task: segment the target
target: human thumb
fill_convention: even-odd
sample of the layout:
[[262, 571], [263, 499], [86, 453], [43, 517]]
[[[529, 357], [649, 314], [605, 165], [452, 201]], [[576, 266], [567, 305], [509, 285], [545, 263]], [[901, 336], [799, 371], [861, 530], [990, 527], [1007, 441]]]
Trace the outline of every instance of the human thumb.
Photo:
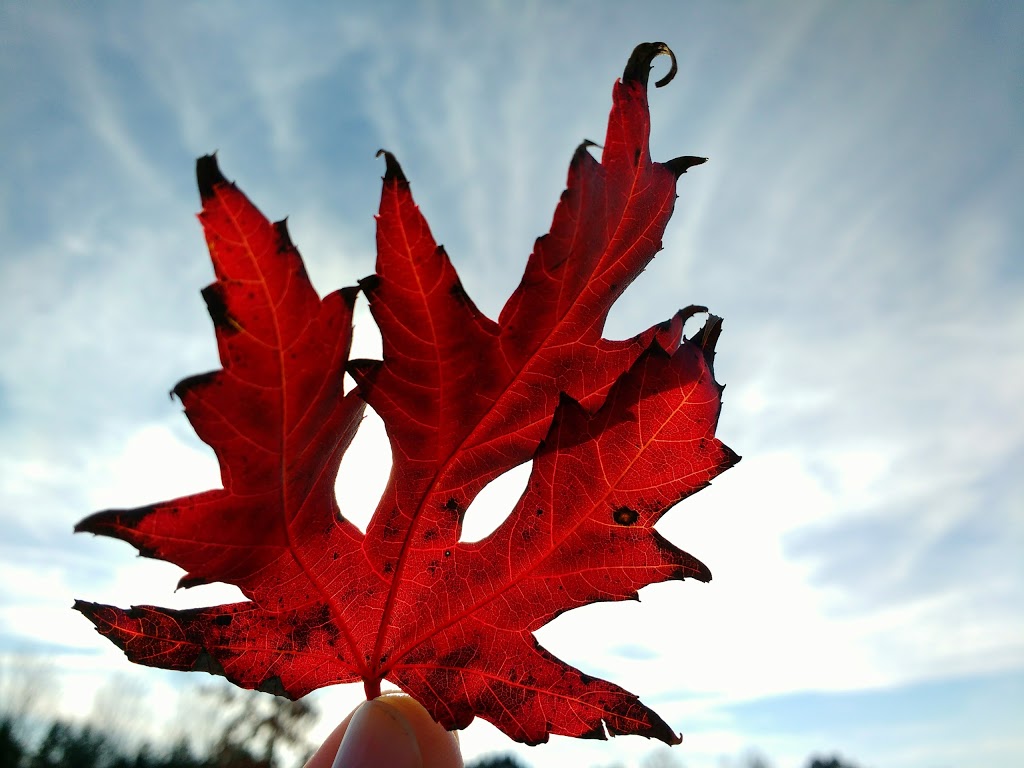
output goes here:
[[363, 703], [353, 712], [344, 729], [332, 768], [462, 768], [463, 763], [457, 737], [434, 722], [424, 708], [407, 695], [396, 693], [383, 695], [372, 701]]

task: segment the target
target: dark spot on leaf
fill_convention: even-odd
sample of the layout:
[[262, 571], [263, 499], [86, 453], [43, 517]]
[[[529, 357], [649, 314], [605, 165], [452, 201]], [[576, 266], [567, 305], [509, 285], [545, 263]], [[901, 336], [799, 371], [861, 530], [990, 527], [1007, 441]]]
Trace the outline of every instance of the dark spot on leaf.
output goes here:
[[204, 201], [214, 196], [214, 188], [219, 185], [227, 182], [219, 168], [215, 155], [207, 155], [201, 157], [197, 160], [196, 167], [197, 183], [201, 199]]
[[445, 550], [444, 552], [444, 556], [446, 557], [450, 557], [451, 555], [451, 551], [449, 550]]
[[285, 251], [295, 249], [288, 230], [287, 219], [283, 219], [273, 224], [277, 238], [276, 246], [279, 253]]
[[390, 152], [380, 148], [376, 153], [376, 157], [384, 156], [386, 164], [386, 168], [384, 178], [385, 181], [393, 181], [401, 183], [407, 183], [407, 179], [400, 165], [394, 155]]
[[393, 571], [393, 564], [389, 561], [384, 563], [383, 568], [383, 572], [386, 574], [391, 574]]
[[233, 616], [229, 614], [223, 614], [213, 618], [213, 623], [218, 626], [229, 626], [233, 620]]
[[[471, 305], [471, 301], [463, 286], [460, 281], [456, 280], [449, 290], [449, 294], [459, 303], [465, 305]], [[444, 250], [439, 248], [439, 250]]]
[[438, 537], [438, 530], [435, 528], [430, 528], [425, 531], [423, 535], [424, 541], [430, 541]]
[[[348, 286], [343, 288], [339, 291], [345, 304], [351, 309], [354, 305], [357, 296], [360, 289], [358, 286]], [[333, 318], [330, 318], [328, 323], [329, 327], [333, 327], [334, 323]]]
[[631, 526], [637, 522], [639, 515], [637, 512], [626, 507], [621, 507], [613, 512], [613, 519], [616, 524], [623, 526]]
[[469, 666], [479, 655], [479, 647], [470, 643], [456, 648], [442, 656], [439, 660], [439, 666], [446, 667], [463, 668]]
[[125, 612], [126, 617], [132, 620], [138, 620], [143, 618], [146, 616], [146, 612], [138, 607], [134, 606]]
[[542, 509], [537, 509], [536, 512], [536, 516], [539, 517], [543, 516], [544, 512], [544, 510]]
[[193, 664], [192, 671], [199, 671], [222, 676], [227, 676], [223, 666], [209, 653], [207, 649], [203, 648], [200, 652]]
[[257, 688], [259, 691], [286, 698], [291, 698], [284, 686], [280, 676], [276, 675], [272, 675], [261, 682]]
[[310, 633], [312, 628], [309, 622], [295, 619], [291, 622], [290, 640], [296, 648], [303, 648], [308, 646]]
[[178, 589], [188, 589], [208, 583], [210, 582], [206, 577], [187, 574], [179, 579], [177, 586]]
[[380, 276], [376, 274], [373, 274], [358, 281], [358, 285], [365, 295], [370, 296], [373, 292], [377, 290], [381, 282]]
[[202, 296], [207, 306], [208, 312], [216, 328], [225, 332], [235, 333], [239, 329], [236, 323], [231, 317], [222, 288], [218, 282], [203, 289]]

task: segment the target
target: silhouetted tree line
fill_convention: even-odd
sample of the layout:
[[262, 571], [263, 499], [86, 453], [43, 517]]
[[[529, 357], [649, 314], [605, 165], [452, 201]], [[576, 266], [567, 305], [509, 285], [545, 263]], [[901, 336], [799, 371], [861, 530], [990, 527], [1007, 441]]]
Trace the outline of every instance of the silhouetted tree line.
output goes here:
[[0, 712], [0, 768], [277, 768], [304, 763], [314, 748], [305, 736], [319, 715], [309, 702], [293, 702], [277, 697], [259, 696], [233, 688], [207, 688], [201, 695], [218, 715], [219, 734], [206, 749], [197, 749], [192, 740], [182, 735], [168, 747], [157, 747], [148, 742], [128, 739], [116, 728], [102, 729], [92, 722], [76, 724], [57, 719], [49, 722], [16, 710]]
[[[307, 735], [320, 716], [310, 701], [293, 702], [279, 697], [245, 691], [226, 684], [202, 687], [197, 694], [181, 698], [185, 708], [175, 722], [188, 729], [158, 746], [139, 737], [136, 726], [147, 718], [142, 702], [145, 690], [130, 678], [117, 679], [97, 693], [91, 717], [83, 723], [71, 723], [52, 716], [53, 708], [44, 703], [57, 695], [50, 670], [39, 660], [20, 658], [13, 665], [0, 656], [0, 768], [299, 768], [308, 760], [316, 746]], [[529, 764], [509, 753], [482, 756], [467, 762], [467, 768], [530, 768]], [[652, 752], [641, 761], [641, 768], [684, 768], [686, 755], [663, 748]], [[805, 768], [858, 768], [839, 756], [811, 756]], [[759, 753], [751, 752], [728, 764], [737, 768], [772, 768], [771, 763]]]
[[125, 750], [117, 741], [87, 725], [74, 725], [62, 722], [51, 723], [38, 743], [33, 745], [30, 740], [19, 737], [17, 724], [8, 718], [0, 722], [0, 765], [4, 768], [57, 768], [62, 765], [77, 768], [204, 768], [221, 764], [209, 756], [201, 758], [193, 754], [189, 746], [184, 741], [161, 754], [145, 743], [136, 750]]
[[[157, 748], [147, 742], [130, 749], [116, 737], [98, 730], [90, 724], [76, 725], [58, 721], [52, 722], [34, 743], [23, 735], [25, 728], [10, 715], [0, 715], [0, 768], [281, 768], [289, 763], [300, 767], [312, 752], [308, 745], [297, 761], [283, 759], [279, 746], [296, 747], [294, 721], [308, 719], [311, 707], [301, 707], [299, 714], [287, 711], [297, 703], [281, 700], [281, 704], [273, 708], [276, 714], [264, 715], [243, 721], [236, 717], [223, 737], [206, 754], [199, 754], [184, 737], [169, 747]], [[506, 754], [482, 757], [468, 763], [466, 768], [531, 768], [516, 757]], [[813, 756], [807, 764], [807, 768], [858, 768], [836, 756], [828, 757]], [[270, 728], [277, 734], [273, 747], [267, 739], [253, 738], [244, 742], [239, 739]], [[746, 768], [767, 768], [770, 764], [760, 758], [746, 761]], [[680, 760], [674, 764], [682, 768], [684, 763]]]
[[[267, 727], [268, 717], [256, 718], [239, 731], [237, 719], [231, 729], [207, 754], [199, 754], [184, 737], [168, 748], [159, 749], [145, 742], [134, 748], [126, 747], [118, 737], [100, 731], [90, 724], [76, 725], [58, 721], [52, 722], [36, 742], [24, 736], [24, 723], [17, 723], [11, 715], [0, 715], [0, 768], [277, 768], [288, 764], [274, 748], [267, 749], [266, 741], [256, 740], [257, 747], [237, 742], [237, 735]], [[530, 768], [510, 755], [487, 756], [467, 764], [467, 768]], [[302, 765], [312, 753], [310, 749], [297, 761], [290, 761], [297, 766]], [[287, 711], [290, 702], [275, 709]], [[273, 727], [278, 727], [282, 724], [278, 718]]]
[[813, 756], [808, 764], [807, 768], [858, 768], [854, 764], [845, 762], [838, 756], [825, 757], [817, 756]]

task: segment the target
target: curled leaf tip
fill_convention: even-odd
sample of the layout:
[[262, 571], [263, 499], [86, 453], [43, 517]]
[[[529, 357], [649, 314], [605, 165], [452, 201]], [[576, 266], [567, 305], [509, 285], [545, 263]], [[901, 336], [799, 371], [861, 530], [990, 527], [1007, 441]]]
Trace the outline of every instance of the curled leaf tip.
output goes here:
[[678, 71], [677, 61], [673, 52], [665, 42], [654, 42], [652, 43], [640, 43], [633, 51], [626, 65], [622, 78], [623, 82], [633, 81], [647, 87], [652, 63], [657, 56], [666, 55], [670, 57], [671, 64], [668, 73], [655, 83], [655, 87], [663, 87], [674, 78]]
[[684, 173], [690, 168], [707, 162], [707, 158], [703, 157], [687, 156], [682, 156], [670, 160], [664, 163], [664, 164], [677, 178]]
[[590, 147], [600, 147], [600, 145], [588, 139], [586, 139], [577, 146], [573, 156], [573, 162], [577, 162], [580, 160], [581, 156], [587, 154]]
[[392, 180], [407, 182], [407, 179], [400, 165], [394, 155], [390, 152], [381, 148], [376, 152], [376, 157], [385, 157], [386, 167], [384, 178], [385, 181]]
[[722, 331], [722, 318], [713, 314], [709, 314], [705, 323], [694, 335], [690, 340], [698, 345], [713, 375], [714, 370], [713, 366], [717, 343]]

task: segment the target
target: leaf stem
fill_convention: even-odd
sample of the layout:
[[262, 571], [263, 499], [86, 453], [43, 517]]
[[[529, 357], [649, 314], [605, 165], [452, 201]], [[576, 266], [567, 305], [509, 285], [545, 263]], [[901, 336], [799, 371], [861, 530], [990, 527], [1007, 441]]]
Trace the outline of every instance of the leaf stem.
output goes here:
[[364, 680], [364, 688], [367, 700], [369, 701], [381, 696], [381, 678], [377, 678], [372, 680], [368, 679]]

